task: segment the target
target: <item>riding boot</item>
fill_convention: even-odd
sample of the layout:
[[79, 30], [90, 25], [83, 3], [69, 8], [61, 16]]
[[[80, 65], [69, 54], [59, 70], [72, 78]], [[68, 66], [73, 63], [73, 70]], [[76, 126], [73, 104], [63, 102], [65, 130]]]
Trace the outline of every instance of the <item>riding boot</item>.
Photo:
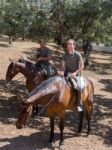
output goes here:
[[79, 111], [79, 112], [83, 111], [82, 106], [81, 93], [81, 91], [76, 91], [76, 96], [77, 102], [76, 100], [77, 104], [77, 111]]
[[47, 67], [47, 76], [48, 78], [52, 76], [52, 69], [50, 65], [48, 66]]
[[51, 70], [51, 66], [49, 65], [44, 65], [44, 67], [46, 71], [47, 78], [51, 77], [52, 73]]

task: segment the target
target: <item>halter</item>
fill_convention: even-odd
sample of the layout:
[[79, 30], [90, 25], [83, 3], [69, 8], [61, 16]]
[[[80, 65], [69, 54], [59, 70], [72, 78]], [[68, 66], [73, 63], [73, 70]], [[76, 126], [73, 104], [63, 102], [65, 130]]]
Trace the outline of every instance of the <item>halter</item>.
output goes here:
[[[43, 109], [37, 114], [38, 115], [33, 118], [34, 119], [36, 119], [45, 111], [48, 106], [54, 99], [57, 95], [57, 92], [50, 100], [44, 107], [45, 108], [41, 108]], [[28, 126], [30, 127], [32, 125], [33, 121], [34, 120], [32, 120]]]
[[[26, 78], [25, 77], [21, 77], [15, 80], [22, 82], [21, 81], [22, 81]], [[17, 86], [17, 83], [13, 88], [14, 90]], [[20, 79], [21, 79], [22, 80], [20, 80]]]

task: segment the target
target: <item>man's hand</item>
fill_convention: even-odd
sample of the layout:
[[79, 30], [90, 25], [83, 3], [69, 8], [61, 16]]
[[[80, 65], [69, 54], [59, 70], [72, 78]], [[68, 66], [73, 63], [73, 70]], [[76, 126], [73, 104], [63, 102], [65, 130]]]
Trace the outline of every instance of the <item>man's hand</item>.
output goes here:
[[27, 56], [24, 54], [23, 53], [22, 57], [24, 60], [28, 60]]
[[40, 57], [36, 60], [38, 61], [43, 60], [43, 57]]
[[71, 73], [71, 77], [76, 77], [77, 73], [76, 75], [76, 72], [72, 72], [74, 73]]
[[62, 78], [64, 76], [64, 72], [62, 71], [58, 71], [58, 76], [59, 74]]

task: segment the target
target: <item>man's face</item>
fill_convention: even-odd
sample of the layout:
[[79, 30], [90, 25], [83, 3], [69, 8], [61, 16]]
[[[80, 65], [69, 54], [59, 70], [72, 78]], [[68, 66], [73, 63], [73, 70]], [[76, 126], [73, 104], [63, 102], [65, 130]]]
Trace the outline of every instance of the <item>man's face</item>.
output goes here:
[[39, 43], [41, 48], [43, 48], [45, 45], [45, 43], [41, 41], [40, 43]]
[[75, 48], [74, 42], [71, 40], [70, 39], [67, 43], [67, 48], [68, 52], [72, 52]]

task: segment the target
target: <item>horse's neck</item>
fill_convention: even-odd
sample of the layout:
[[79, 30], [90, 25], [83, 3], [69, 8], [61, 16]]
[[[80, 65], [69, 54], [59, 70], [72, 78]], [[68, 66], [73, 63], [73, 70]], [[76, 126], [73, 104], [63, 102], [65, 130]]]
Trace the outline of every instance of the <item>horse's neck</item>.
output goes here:
[[[39, 100], [43, 97], [48, 96], [46, 97], [52, 96], [50, 97], [54, 96], [52, 95], [57, 96], [58, 93], [58, 97], [60, 92], [64, 87], [66, 86], [64, 85], [68, 83], [62, 81], [64, 80], [59, 77], [54, 77], [50, 78], [47, 80], [43, 82], [42, 83], [42, 84], [38, 86], [29, 94], [29, 97], [26, 101], [29, 103], [33, 103], [31, 104], [36, 103], [37, 103], [41, 104], [41, 100]], [[47, 100], [44, 101], [43, 99], [42, 102], [43, 104], [45, 101], [45, 104]]]
[[17, 65], [19, 69], [19, 72], [25, 76], [27, 79], [28, 77], [29, 72], [30, 74], [30, 70], [27, 70], [26, 65], [27, 64], [23, 63], [17, 62], [16, 66]]

